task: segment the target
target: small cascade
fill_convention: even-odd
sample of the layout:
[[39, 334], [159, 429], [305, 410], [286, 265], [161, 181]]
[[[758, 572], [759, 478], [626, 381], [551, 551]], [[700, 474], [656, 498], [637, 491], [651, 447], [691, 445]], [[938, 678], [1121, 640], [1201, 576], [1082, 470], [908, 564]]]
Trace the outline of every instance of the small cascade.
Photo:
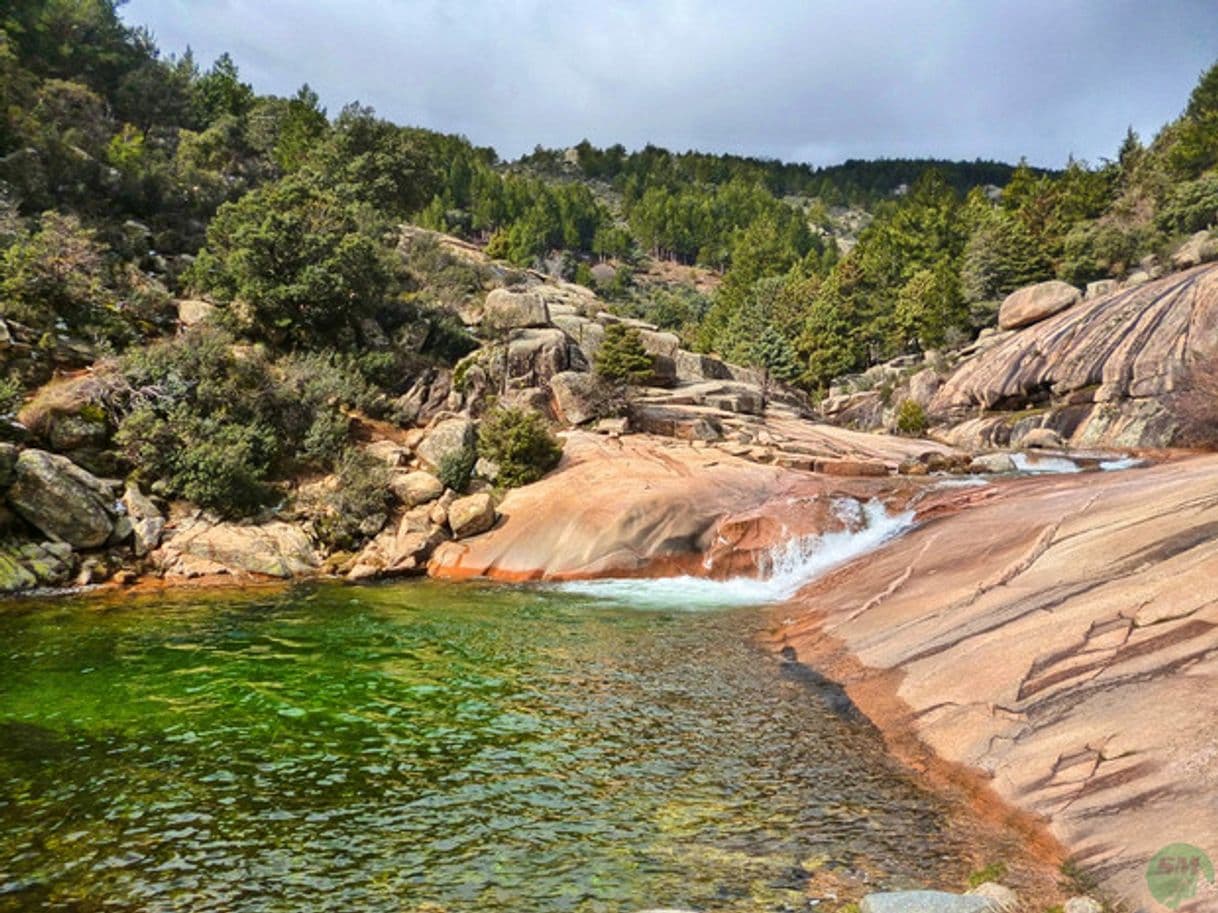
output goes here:
[[564, 592], [606, 599], [618, 603], [648, 608], [697, 610], [738, 606], [780, 603], [791, 598], [803, 587], [828, 571], [875, 549], [909, 529], [915, 523], [913, 510], [890, 515], [882, 502], [874, 499], [865, 503], [843, 497], [834, 503], [835, 512], [845, 528], [836, 531], [788, 538], [772, 546], [759, 562], [760, 575], [755, 577], [736, 577], [723, 580], [686, 576], [650, 579], [606, 579], [565, 583], [558, 586]]

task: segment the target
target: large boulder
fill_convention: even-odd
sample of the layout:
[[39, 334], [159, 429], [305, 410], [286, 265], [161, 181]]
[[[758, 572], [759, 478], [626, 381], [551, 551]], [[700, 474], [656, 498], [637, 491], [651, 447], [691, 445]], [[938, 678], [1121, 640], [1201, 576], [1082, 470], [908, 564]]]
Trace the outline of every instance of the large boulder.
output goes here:
[[159, 562], [167, 574], [187, 577], [238, 572], [285, 578], [307, 574], [315, 570], [319, 563], [310, 538], [300, 527], [280, 521], [257, 524], [217, 522], [202, 516], [183, 522], [163, 544], [157, 555]]
[[1015, 329], [1035, 324], [1076, 304], [1082, 297], [1078, 288], [1058, 280], [1051, 280], [1020, 289], [1008, 295], [1002, 304], [999, 314], [999, 327], [1005, 330]]
[[544, 327], [550, 325], [550, 314], [545, 300], [536, 292], [515, 292], [504, 289], [494, 289], [487, 295], [483, 311], [482, 326], [492, 330], [505, 330]]
[[458, 417], [439, 421], [428, 433], [417, 448], [417, 456], [433, 468], [438, 470], [445, 457], [473, 449], [476, 441], [476, 430], [473, 422], [469, 418]]
[[563, 331], [555, 328], [527, 329], [518, 331], [509, 342], [507, 348], [508, 375], [510, 383], [516, 387], [536, 387], [556, 374], [571, 369], [587, 368], [587, 364], [581, 351]]
[[449, 526], [455, 539], [465, 538], [486, 532], [494, 526], [496, 515], [493, 500], [488, 493], [478, 493], [454, 501], [448, 508], [447, 517]]
[[424, 471], [394, 473], [390, 481], [390, 487], [397, 499], [409, 509], [438, 499], [444, 492], [445, 485], [432, 474]]
[[8, 491], [8, 499], [17, 512], [31, 524], [49, 537], [66, 542], [76, 548], [95, 548], [105, 544], [113, 532], [113, 493], [109, 485], [63, 457], [33, 448], [21, 452], [16, 461], [13, 482]]
[[573, 372], [567, 371], [554, 375], [550, 380], [550, 388], [553, 395], [555, 413], [562, 422], [569, 425], [579, 425], [599, 417], [603, 398], [600, 385], [595, 375], [584, 372]]
[[1185, 269], [1218, 259], [1218, 240], [1207, 230], [1202, 230], [1193, 235], [1171, 255], [1171, 262], [1176, 269]]

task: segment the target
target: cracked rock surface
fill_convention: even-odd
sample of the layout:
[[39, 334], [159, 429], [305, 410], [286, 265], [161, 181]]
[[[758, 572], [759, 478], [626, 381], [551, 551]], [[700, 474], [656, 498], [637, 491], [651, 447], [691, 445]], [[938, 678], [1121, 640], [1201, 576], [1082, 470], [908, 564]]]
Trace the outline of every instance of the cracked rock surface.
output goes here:
[[1179, 840], [1218, 848], [1218, 457], [1207, 456], [1125, 473], [1023, 480], [995, 486], [993, 495], [960, 512], [936, 516], [902, 539], [814, 584], [796, 600], [806, 611], [785, 610], [779, 641], [803, 656], [826, 656], [826, 642], [862, 661], [848, 687], [882, 675], [894, 682], [907, 717], [886, 722], [910, 728], [938, 755], [985, 772], [1001, 798], [1042, 818], [1078, 860], [1119, 893], [1144, 903], [1146, 860], [1165, 845]]

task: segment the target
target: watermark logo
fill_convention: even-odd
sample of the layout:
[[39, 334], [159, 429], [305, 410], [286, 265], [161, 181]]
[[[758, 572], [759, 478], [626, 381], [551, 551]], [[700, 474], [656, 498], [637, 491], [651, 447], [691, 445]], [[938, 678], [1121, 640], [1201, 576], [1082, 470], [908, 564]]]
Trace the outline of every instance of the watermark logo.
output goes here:
[[1190, 844], [1178, 843], [1164, 847], [1151, 858], [1146, 875], [1149, 892], [1155, 900], [1172, 910], [1176, 910], [1187, 900], [1196, 896], [1199, 882], [1203, 876], [1209, 884], [1215, 881], [1215, 870], [1213, 864], [1204, 851]]

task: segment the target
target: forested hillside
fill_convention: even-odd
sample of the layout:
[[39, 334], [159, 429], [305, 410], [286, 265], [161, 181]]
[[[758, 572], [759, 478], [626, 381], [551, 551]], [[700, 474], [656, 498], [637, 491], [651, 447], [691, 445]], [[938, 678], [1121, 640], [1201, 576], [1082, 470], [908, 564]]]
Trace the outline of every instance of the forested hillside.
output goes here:
[[[1218, 203], [1218, 67], [1205, 74], [1181, 115], [1146, 146], [1132, 132], [1111, 161], [1048, 172], [996, 163], [857, 162], [821, 169], [729, 156], [579, 145], [563, 153], [541, 150], [513, 164], [460, 137], [390, 123], [356, 102], [331, 115], [306, 84], [290, 99], [256, 94], [227, 54], [209, 64], [160, 52], [149, 33], [122, 23], [113, 0], [16, 0], [0, 16], [0, 411], [14, 412], [51, 374], [98, 363], [97, 438], [116, 442], [98, 469], [135, 472], [199, 503], [261, 503], [267, 481], [285, 473], [339, 465], [358, 475], [347, 449], [350, 409], [395, 422], [410, 419], [400, 399], [426, 370], [452, 364], [475, 345], [455, 315], [461, 304], [513, 279], [512, 268], [537, 267], [596, 288], [612, 308], [678, 332], [686, 343], [815, 391], [837, 376], [901, 353], [961, 343], [994, 320], [996, 301], [1019, 285], [1055, 275], [1073, 283], [1126, 274], [1179, 237], [1215, 222]], [[469, 239], [506, 264], [495, 276], [424, 241], [399, 245], [401, 223], [414, 223]], [[716, 279], [701, 288], [634, 282], [647, 265], [667, 261], [693, 265]], [[851, 247], [836, 236], [830, 213], [843, 203], [867, 207], [870, 220]], [[174, 335], [181, 299], [198, 299], [212, 317], [188, 338]]]

